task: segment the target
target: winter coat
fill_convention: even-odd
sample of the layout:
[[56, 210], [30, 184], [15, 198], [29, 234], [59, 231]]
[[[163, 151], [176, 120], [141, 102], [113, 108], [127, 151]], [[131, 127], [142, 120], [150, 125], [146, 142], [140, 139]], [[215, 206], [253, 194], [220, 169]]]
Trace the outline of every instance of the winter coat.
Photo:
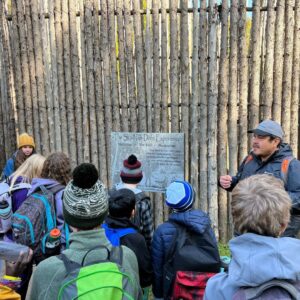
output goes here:
[[[40, 191], [40, 186], [44, 186], [49, 189], [55, 186], [61, 184], [56, 181], [57, 180], [51, 179], [37, 178], [33, 178], [32, 182], [31, 183], [32, 187], [31, 188], [28, 192], [28, 196], [38, 191]], [[57, 226], [61, 231], [64, 223], [63, 215], [62, 202], [63, 189], [55, 194], [55, 198], [56, 218]]]
[[139, 272], [140, 282], [142, 288], [152, 285], [152, 276], [153, 274], [152, 269], [151, 258], [150, 253], [147, 247], [145, 239], [138, 231], [138, 227], [131, 222], [128, 218], [116, 218], [108, 216], [105, 221], [109, 228], [132, 228], [137, 230], [137, 232], [128, 234], [120, 238], [120, 244], [127, 247], [132, 250], [135, 254], [137, 258], [139, 268]]
[[12, 157], [8, 159], [5, 165], [1, 175], [1, 181], [7, 179], [15, 170], [14, 164], [15, 160], [18, 150], [13, 154], [13, 156]]
[[[26, 298], [30, 300], [50, 300], [57, 299], [59, 290], [64, 279], [67, 274], [63, 261], [54, 256], [53, 256], [41, 262], [33, 274], [31, 281], [31, 288]], [[112, 246], [105, 236], [104, 229], [98, 229], [94, 230], [86, 230], [75, 232], [70, 235], [70, 248], [62, 252], [68, 257], [68, 258], [77, 263], [81, 263], [85, 254], [91, 249], [96, 247], [105, 246], [110, 250]], [[122, 247], [123, 253], [123, 266], [132, 277], [136, 285], [135, 294], [133, 298], [137, 300], [142, 300], [142, 294], [138, 284], [139, 282], [138, 267], [137, 260], [134, 253], [126, 247]], [[105, 249], [92, 251], [89, 255], [90, 259], [93, 260], [99, 259], [99, 261], [107, 258], [107, 253]]]
[[[11, 196], [12, 200], [12, 211], [15, 212], [21, 205], [25, 200], [27, 197], [27, 196], [29, 189], [25, 188], [24, 189], [20, 189], [13, 192]], [[18, 184], [22, 182], [24, 177], [20, 176], [16, 179], [15, 184]], [[10, 184], [10, 181], [9, 182]]]
[[[165, 222], [159, 226], [154, 233], [152, 245], [152, 262], [154, 274], [153, 287], [153, 293], [155, 297], [159, 298], [163, 297], [163, 273], [164, 265], [166, 262], [166, 255], [169, 250], [174, 236], [176, 236], [176, 227], [170, 222]], [[189, 230], [193, 232], [198, 233], [201, 235], [208, 230], [212, 238], [212, 239], [216, 241], [213, 231], [211, 227], [211, 223], [208, 215], [202, 211], [198, 210], [192, 210], [184, 212], [173, 213], [169, 216], [169, 220], [173, 221], [180, 225], [185, 227]]]
[[[292, 157], [293, 155], [291, 147], [287, 144], [281, 144], [279, 148], [270, 158], [263, 162], [261, 158], [252, 153], [248, 154], [254, 158], [245, 163], [247, 158], [245, 159], [239, 168], [237, 175], [232, 177], [232, 182], [231, 187], [226, 190], [230, 191], [234, 188], [239, 181], [250, 176], [257, 174], [272, 174], [277, 178], [281, 179], [281, 165], [283, 160], [288, 157]], [[293, 208], [300, 209], [300, 179], [299, 181], [300, 173], [300, 161], [295, 159], [290, 162], [288, 173], [287, 182], [285, 188], [293, 202]]]
[[227, 272], [220, 273], [214, 276], [208, 281], [205, 292], [205, 300], [230, 300], [240, 287], [255, 287], [273, 279], [284, 279], [294, 281], [300, 281], [300, 260], [298, 254], [300, 251], [300, 240], [288, 237], [280, 238], [269, 237], [251, 233], [247, 233], [233, 239], [229, 242], [232, 258]]

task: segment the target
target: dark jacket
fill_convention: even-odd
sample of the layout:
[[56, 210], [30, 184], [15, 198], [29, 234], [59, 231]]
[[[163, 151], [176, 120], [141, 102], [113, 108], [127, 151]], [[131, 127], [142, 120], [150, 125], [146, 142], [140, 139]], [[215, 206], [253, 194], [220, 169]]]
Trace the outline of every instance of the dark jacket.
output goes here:
[[[152, 262], [154, 274], [153, 287], [153, 293], [155, 297], [159, 298], [163, 298], [163, 270], [167, 254], [171, 245], [173, 238], [176, 234], [176, 227], [170, 222], [165, 222], [159, 226], [154, 233], [152, 245]], [[209, 231], [212, 239], [216, 241], [213, 231], [211, 227], [211, 223], [208, 215], [202, 211], [198, 210], [191, 210], [185, 212], [173, 213], [169, 216], [169, 220], [187, 228], [191, 231], [202, 235], [205, 231]]]
[[153, 276], [151, 261], [151, 257], [148, 249], [146, 243], [145, 238], [138, 231], [137, 226], [132, 223], [128, 218], [116, 218], [108, 216], [104, 222], [111, 228], [133, 228], [137, 230], [137, 232], [128, 234], [124, 236], [120, 239], [120, 244], [127, 247], [132, 250], [135, 254], [137, 258], [139, 268], [139, 272], [140, 284], [142, 288], [152, 285], [152, 274]]
[[[293, 156], [292, 150], [289, 145], [284, 143], [280, 145], [279, 149], [266, 161], [262, 162], [261, 158], [252, 153], [248, 154], [254, 158], [246, 163], [246, 157], [243, 162], [239, 168], [237, 175], [232, 177], [232, 182], [231, 187], [226, 190], [230, 191], [234, 188], [239, 181], [253, 175], [258, 174], [272, 174], [277, 178], [281, 179], [281, 166], [282, 162], [285, 158]], [[300, 173], [300, 162], [295, 159], [290, 162], [288, 173], [287, 182], [285, 188], [292, 200], [293, 204], [293, 208], [300, 209], [300, 179], [299, 181]]]

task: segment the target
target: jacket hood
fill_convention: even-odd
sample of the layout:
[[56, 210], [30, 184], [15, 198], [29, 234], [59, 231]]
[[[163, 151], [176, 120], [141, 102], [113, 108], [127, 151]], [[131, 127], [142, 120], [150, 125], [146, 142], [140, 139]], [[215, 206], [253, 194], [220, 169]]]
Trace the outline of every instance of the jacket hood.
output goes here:
[[[274, 153], [266, 162], [273, 161], [279, 161], [281, 162], [283, 158], [290, 156], [293, 156], [293, 153], [291, 148], [289, 144], [285, 143], [281, 143], [278, 149]], [[256, 158], [259, 162], [260, 160], [257, 156], [253, 154]]]
[[118, 218], [113, 217], [109, 216], [107, 216], [105, 220], [105, 222], [109, 227], [114, 228], [133, 228], [137, 230], [138, 230], [138, 227], [134, 224], [127, 218], [126, 217]]
[[258, 234], [247, 233], [235, 238], [231, 240], [229, 244], [233, 259], [230, 264], [229, 267], [228, 277], [240, 286], [256, 286], [275, 278], [279, 279], [300, 280], [300, 259], [297, 259], [298, 253], [300, 253], [300, 240], [286, 237], [282, 238], [276, 238], [257, 235]]
[[41, 185], [43, 185], [50, 188], [60, 184], [55, 180], [53, 179], [37, 178], [33, 178], [31, 183], [32, 187], [31, 188], [28, 192], [28, 196], [33, 193], [37, 191]]
[[194, 232], [203, 234], [207, 229], [208, 228], [210, 228], [211, 223], [209, 218], [207, 214], [200, 210], [189, 210], [191, 211], [181, 212], [175, 212], [170, 215], [169, 220], [184, 226], [185, 227]]

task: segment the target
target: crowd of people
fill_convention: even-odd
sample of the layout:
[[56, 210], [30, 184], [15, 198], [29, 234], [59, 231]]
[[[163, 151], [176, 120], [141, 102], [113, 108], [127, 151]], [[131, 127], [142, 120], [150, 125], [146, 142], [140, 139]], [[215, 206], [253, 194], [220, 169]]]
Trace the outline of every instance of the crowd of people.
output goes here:
[[283, 143], [283, 131], [279, 124], [271, 120], [264, 120], [253, 130], [252, 149], [241, 165], [236, 176], [221, 175], [218, 186], [232, 192], [231, 211], [235, 235], [229, 243], [231, 254], [229, 265], [219, 254], [218, 245], [208, 213], [194, 207], [195, 193], [192, 184], [183, 180], [175, 180], [166, 187], [165, 203], [170, 212], [168, 220], [154, 229], [151, 198], [138, 187], [143, 178], [142, 163], [133, 153], [124, 159], [120, 175], [120, 183], [112, 187], [107, 187], [101, 182], [97, 168], [92, 163], [83, 163], [71, 170], [70, 160], [65, 153], [55, 152], [46, 157], [36, 153], [34, 139], [25, 132], [18, 137], [18, 149], [6, 163], [1, 176], [10, 189], [6, 196], [12, 213], [9, 218], [3, 217], [8, 208], [3, 204], [4, 198], [0, 198], [0, 225], [3, 245], [17, 243], [28, 247], [28, 251], [21, 251], [17, 260], [12, 262], [7, 259], [0, 283], [0, 295], [10, 293], [10, 299], [50, 300], [57, 299], [148, 299], [150, 288], [155, 299], [204, 299], [209, 300], [246, 299], [250, 295], [255, 299], [291, 299], [300, 294], [300, 260], [296, 257], [300, 247], [300, 242], [296, 237], [300, 228], [300, 162], [293, 157], [290, 145]]

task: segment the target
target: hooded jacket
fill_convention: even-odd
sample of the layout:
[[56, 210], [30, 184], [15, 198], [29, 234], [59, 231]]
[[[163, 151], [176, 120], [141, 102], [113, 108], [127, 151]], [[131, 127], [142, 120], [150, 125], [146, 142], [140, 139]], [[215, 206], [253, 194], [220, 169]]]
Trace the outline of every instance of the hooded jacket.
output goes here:
[[[234, 188], [239, 181], [253, 175], [258, 174], [269, 174], [273, 175], [277, 178], [282, 179], [281, 174], [281, 165], [283, 160], [288, 157], [292, 157], [293, 155], [291, 147], [287, 143], [282, 143], [279, 148], [270, 158], [264, 161], [260, 160], [262, 159], [251, 152], [252, 159], [246, 163], [247, 156], [239, 168], [237, 175], [232, 177], [232, 182], [231, 187], [226, 190], [230, 191]], [[295, 159], [290, 162], [288, 173], [287, 182], [285, 188], [293, 202], [293, 208], [300, 209], [300, 179], [299, 181], [300, 173], [300, 161]]]
[[[28, 192], [27, 197], [34, 193], [38, 191], [40, 191], [40, 186], [44, 186], [48, 189], [49, 189], [60, 184], [60, 183], [53, 179], [37, 178], [33, 178], [31, 185], [32, 185], [31, 189]], [[63, 215], [62, 202], [62, 200], [63, 190], [61, 190], [54, 195], [55, 199], [56, 216], [57, 226], [61, 231], [64, 223]]]
[[128, 234], [120, 238], [120, 244], [127, 247], [132, 250], [135, 254], [137, 258], [139, 269], [140, 284], [142, 288], [150, 286], [152, 283], [152, 271], [151, 256], [144, 237], [138, 231], [138, 227], [132, 223], [127, 217], [121, 218], [117, 218], [109, 216], [104, 220], [109, 228], [134, 228], [137, 232]]
[[[176, 234], [176, 227], [170, 222], [165, 222], [159, 226], [154, 233], [152, 245], [152, 262], [154, 274], [153, 287], [153, 293], [156, 298], [163, 298], [163, 268], [166, 261], [166, 255], [168, 252], [172, 242], [173, 238]], [[213, 240], [217, 241], [216, 240], [212, 229], [210, 220], [207, 214], [202, 211], [198, 210], [192, 210], [184, 212], [173, 213], [169, 216], [169, 220], [187, 228], [187, 229], [200, 235], [201, 235], [208, 230]]]
[[286, 237], [280, 238], [269, 237], [251, 233], [247, 233], [233, 239], [228, 243], [232, 254], [232, 259], [229, 265], [228, 273], [220, 273], [209, 279], [205, 291], [205, 300], [230, 300], [240, 287], [255, 287], [273, 279], [284, 279], [294, 281], [300, 280], [300, 259], [298, 255], [300, 251], [300, 240]]

